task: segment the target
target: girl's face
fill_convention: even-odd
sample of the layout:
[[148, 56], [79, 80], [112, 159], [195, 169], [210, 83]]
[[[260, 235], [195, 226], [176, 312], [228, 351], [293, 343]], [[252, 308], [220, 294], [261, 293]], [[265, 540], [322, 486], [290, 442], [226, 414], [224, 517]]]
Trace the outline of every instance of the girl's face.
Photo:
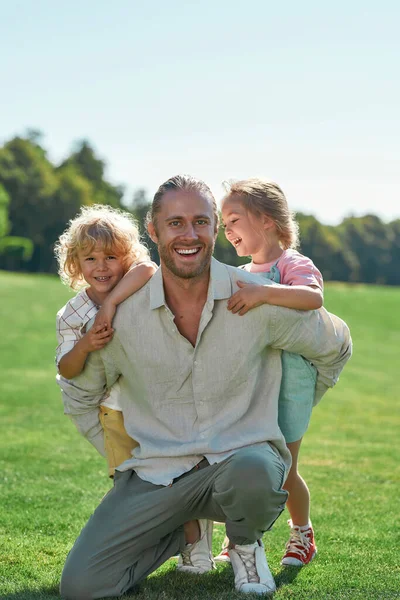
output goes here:
[[114, 288], [124, 275], [126, 270], [121, 256], [114, 254], [106, 254], [100, 245], [96, 245], [90, 253], [83, 250], [78, 250], [78, 259], [82, 275], [89, 286], [89, 295], [96, 304], [101, 304], [110, 292]]
[[222, 220], [225, 231], [225, 235], [228, 240], [235, 248], [238, 256], [253, 256], [258, 254], [266, 245], [265, 227], [264, 223], [265, 219], [261, 218], [259, 219], [247, 211], [240, 200], [233, 197], [228, 197], [222, 204], [221, 210], [222, 214]]

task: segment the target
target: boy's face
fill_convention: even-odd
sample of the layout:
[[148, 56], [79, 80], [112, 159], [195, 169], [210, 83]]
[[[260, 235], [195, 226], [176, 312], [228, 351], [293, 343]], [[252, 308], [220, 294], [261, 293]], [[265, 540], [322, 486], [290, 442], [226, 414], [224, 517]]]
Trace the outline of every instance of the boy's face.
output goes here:
[[101, 246], [95, 246], [91, 252], [80, 250], [78, 252], [78, 260], [83, 277], [90, 287], [89, 294], [92, 300], [97, 304], [101, 304], [110, 292], [114, 288], [124, 275], [126, 270], [121, 256], [113, 254], [106, 254]]

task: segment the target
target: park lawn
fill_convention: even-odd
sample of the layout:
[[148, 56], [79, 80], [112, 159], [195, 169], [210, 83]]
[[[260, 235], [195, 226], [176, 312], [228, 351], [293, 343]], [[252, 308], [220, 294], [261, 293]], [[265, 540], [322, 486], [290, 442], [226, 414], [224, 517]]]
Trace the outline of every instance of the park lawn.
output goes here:
[[[280, 560], [288, 531], [285, 512], [265, 538], [269, 564], [279, 587], [275, 599], [387, 600], [400, 597], [399, 546], [399, 435], [398, 382], [400, 334], [400, 289], [374, 286], [327, 284], [326, 307], [346, 320], [351, 327], [354, 344], [354, 355], [336, 388], [328, 393], [316, 410], [302, 448], [301, 470], [311, 489], [313, 523], [316, 531], [319, 554], [311, 565], [301, 570], [280, 568]], [[58, 583], [65, 558], [82, 526], [110, 486], [104, 461], [79, 434], [63, 414], [59, 390], [54, 382], [55, 313], [71, 295], [53, 276], [24, 275], [0, 272], [0, 302], [2, 333], [0, 340], [0, 404], [2, 431], [0, 442], [0, 599], [33, 600], [58, 598]], [[140, 600], [222, 599], [239, 600], [244, 595], [234, 592], [230, 565], [219, 566], [217, 571], [203, 576], [192, 577], [176, 574], [172, 559], [140, 585], [138, 590], [125, 597]], [[223, 527], [216, 525], [213, 552], [218, 552], [223, 536]]]

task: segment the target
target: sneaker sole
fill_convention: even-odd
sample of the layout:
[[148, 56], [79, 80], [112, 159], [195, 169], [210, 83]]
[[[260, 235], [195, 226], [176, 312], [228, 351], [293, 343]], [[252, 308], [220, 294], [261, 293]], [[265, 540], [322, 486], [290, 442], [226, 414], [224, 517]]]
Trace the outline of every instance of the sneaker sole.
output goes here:
[[317, 553], [317, 549], [316, 549], [307, 563], [302, 562], [300, 559], [297, 559], [293, 557], [283, 558], [281, 562], [282, 567], [283, 566], [294, 567], [303, 567], [309, 565], [311, 562], [315, 557]]
[[221, 555], [217, 555], [219, 556], [214, 557], [214, 562], [226, 563], [230, 563], [231, 562], [229, 556]]

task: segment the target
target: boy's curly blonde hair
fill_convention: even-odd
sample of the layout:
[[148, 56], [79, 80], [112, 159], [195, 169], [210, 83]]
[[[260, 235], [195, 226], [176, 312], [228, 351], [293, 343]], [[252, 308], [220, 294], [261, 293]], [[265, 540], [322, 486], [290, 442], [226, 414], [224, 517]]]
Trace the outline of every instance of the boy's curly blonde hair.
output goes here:
[[299, 228], [293, 212], [289, 210], [286, 198], [280, 187], [272, 181], [258, 178], [250, 178], [250, 179], [223, 183], [227, 192], [222, 201], [228, 200], [233, 197], [239, 199], [247, 211], [258, 217], [264, 214], [268, 217], [275, 223], [276, 229], [281, 247], [285, 250], [291, 248], [296, 249], [299, 244]]
[[78, 251], [90, 252], [99, 244], [105, 253], [122, 257], [126, 273], [132, 264], [150, 259], [148, 250], [140, 241], [140, 236], [137, 223], [131, 214], [105, 205], [96, 204], [82, 207], [79, 214], [69, 221], [68, 227], [60, 237], [55, 246], [55, 254], [58, 264], [58, 272], [63, 283], [75, 290], [82, 288], [86, 283], [82, 275], [78, 257]]

